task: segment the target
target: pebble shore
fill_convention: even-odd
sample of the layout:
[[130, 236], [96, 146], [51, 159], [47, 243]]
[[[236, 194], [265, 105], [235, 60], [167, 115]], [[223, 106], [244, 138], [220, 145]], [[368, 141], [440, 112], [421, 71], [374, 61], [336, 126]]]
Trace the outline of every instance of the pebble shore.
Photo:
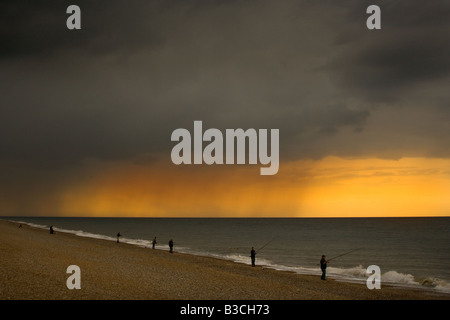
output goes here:
[[[20, 228], [18, 223], [0, 220], [0, 300], [7, 300], [450, 300], [450, 294], [438, 293], [426, 290], [414, 290], [407, 288], [384, 286], [378, 290], [370, 290], [363, 284], [347, 283], [329, 279], [325, 281], [320, 280], [320, 276], [304, 275], [257, 266], [253, 268], [249, 265], [207, 257], [178, 253], [170, 253], [166, 250], [146, 248], [105, 240], [80, 237], [72, 234], [62, 233], [51, 234], [46, 230], [25, 225]], [[69, 290], [66, 283], [71, 274], [66, 273], [69, 265], [77, 265], [80, 269], [81, 288]]]

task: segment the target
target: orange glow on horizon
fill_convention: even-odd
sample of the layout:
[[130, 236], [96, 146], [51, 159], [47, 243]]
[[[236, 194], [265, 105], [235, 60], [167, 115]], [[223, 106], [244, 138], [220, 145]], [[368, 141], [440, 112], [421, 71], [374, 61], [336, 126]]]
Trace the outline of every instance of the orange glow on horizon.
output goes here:
[[304, 210], [314, 212], [315, 216], [343, 217], [348, 216], [372, 217], [383, 216], [448, 216], [450, 212], [450, 199], [447, 195], [450, 188], [449, 160], [440, 159], [406, 158], [399, 160], [362, 159], [348, 160], [334, 158], [328, 158], [319, 166], [312, 182], [305, 192], [306, 198], [304, 205]]
[[[33, 190], [33, 197], [29, 197], [34, 214], [60, 216], [183, 217], [365, 217], [396, 216], [450, 216], [450, 163], [449, 159], [405, 158], [398, 160], [364, 159], [345, 159], [334, 157], [328, 157], [320, 160], [302, 160], [286, 163], [281, 163], [279, 173], [273, 176], [259, 176], [259, 166], [215, 165], [179, 166], [156, 163], [144, 165], [129, 163], [108, 163], [98, 162], [85, 164], [82, 172], [72, 173], [72, 179], [68, 179], [50, 194]], [[14, 211], [14, 202], [1, 201], [0, 210], [3, 215], [21, 215]]]
[[365, 217], [388, 216], [448, 216], [450, 212], [450, 198], [447, 193], [450, 189], [449, 161], [445, 159], [407, 158], [399, 160], [362, 159], [346, 159], [330, 157], [318, 161], [304, 160], [281, 164], [279, 173], [274, 176], [259, 176], [259, 169], [254, 166], [170, 166], [159, 164], [148, 166], [128, 164], [111, 164], [98, 170], [94, 180], [83, 180], [77, 185], [66, 186], [59, 195], [59, 206], [55, 209], [65, 216], [122, 216], [145, 217]]

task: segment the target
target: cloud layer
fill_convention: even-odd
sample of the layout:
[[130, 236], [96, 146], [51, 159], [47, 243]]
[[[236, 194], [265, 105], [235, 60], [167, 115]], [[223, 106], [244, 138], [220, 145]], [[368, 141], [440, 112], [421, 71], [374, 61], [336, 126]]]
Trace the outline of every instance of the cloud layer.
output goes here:
[[[82, 30], [70, 31], [66, 28], [68, 2], [2, 1], [0, 13], [0, 94], [1, 98], [0, 137], [0, 161], [5, 168], [19, 167], [30, 171], [21, 178], [30, 183], [33, 170], [77, 171], [90, 159], [102, 161], [128, 161], [145, 165], [165, 157], [170, 161], [171, 131], [181, 127], [192, 129], [193, 120], [202, 120], [206, 128], [280, 128], [280, 162], [307, 158], [316, 159], [328, 156], [397, 158], [408, 157], [450, 157], [449, 67], [450, 27], [448, 1], [413, 1], [379, 2], [382, 12], [382, 30], [366, 29], [366, 9], [373, 1], [119, 1], [77, 1], [82, 13]], [[3, 186], [15, 178], [3, 173]]]

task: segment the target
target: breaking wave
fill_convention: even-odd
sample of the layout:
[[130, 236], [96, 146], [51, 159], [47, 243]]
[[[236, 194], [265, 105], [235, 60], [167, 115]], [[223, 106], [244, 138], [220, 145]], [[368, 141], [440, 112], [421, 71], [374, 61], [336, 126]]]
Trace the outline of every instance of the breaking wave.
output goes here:
[[[381, 284], [386, 284], [394, 286], [398, 286], [422, 289], [430, 289], [446, 293], [450, 293], [450, 283], [441, 279], [431, 277], [423, 279], [417, 279], [412, 275], [391, 270], [381, 274]], [[361, 265], [350, 268], [345, 268], [327, 267], [327, 276], [339, 281], [350, 282], [365, 283], [368, 276], [366, 267]], [[320, 276], [322, 271], [317, 267], [287, 266], [276, 264], [266, 259], [258, 259], [256, 264], [269, 268], [282, 271], [291, 271], [299, 274], [314, 275]], [[240, 263], [250, 264], [250, 260], [249, 257], [241, 255], [227, 255], [222, 258]]]

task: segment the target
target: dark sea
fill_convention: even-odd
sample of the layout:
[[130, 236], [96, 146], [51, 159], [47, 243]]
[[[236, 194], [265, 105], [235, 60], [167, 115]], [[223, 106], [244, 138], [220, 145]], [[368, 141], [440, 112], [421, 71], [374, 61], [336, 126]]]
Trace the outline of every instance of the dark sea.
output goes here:
[[381, 269], [381, 286], [387, 284], [438, 291], [450, 292], [450, 218], [272, 218], [78, 218], [44, 217], [3, 217], [4, 220], [18, 221], [42, 228], [48, 228], [52, 224], [55, 231], [75, 234], [79, 236], [97, 238], [114, 241], [118, 232], [122, 235], [119, 241], [150, 248], [154, 236], [157, 240], [156, 250], [169, 250], [168, 243], [171, 238], [174, 242], [174, 251], [229, 260], [250, 265], [250, 251], [253, 246], [257, 251], [256, 264], [264, 267], [320, 276], [321, 272], [318, 264], [323, 253], [331, 260], [327, 270], [327, 276], [340, 281], [357, 282], [366, 282], [368, 277], [367, 268], [373, 264]]

